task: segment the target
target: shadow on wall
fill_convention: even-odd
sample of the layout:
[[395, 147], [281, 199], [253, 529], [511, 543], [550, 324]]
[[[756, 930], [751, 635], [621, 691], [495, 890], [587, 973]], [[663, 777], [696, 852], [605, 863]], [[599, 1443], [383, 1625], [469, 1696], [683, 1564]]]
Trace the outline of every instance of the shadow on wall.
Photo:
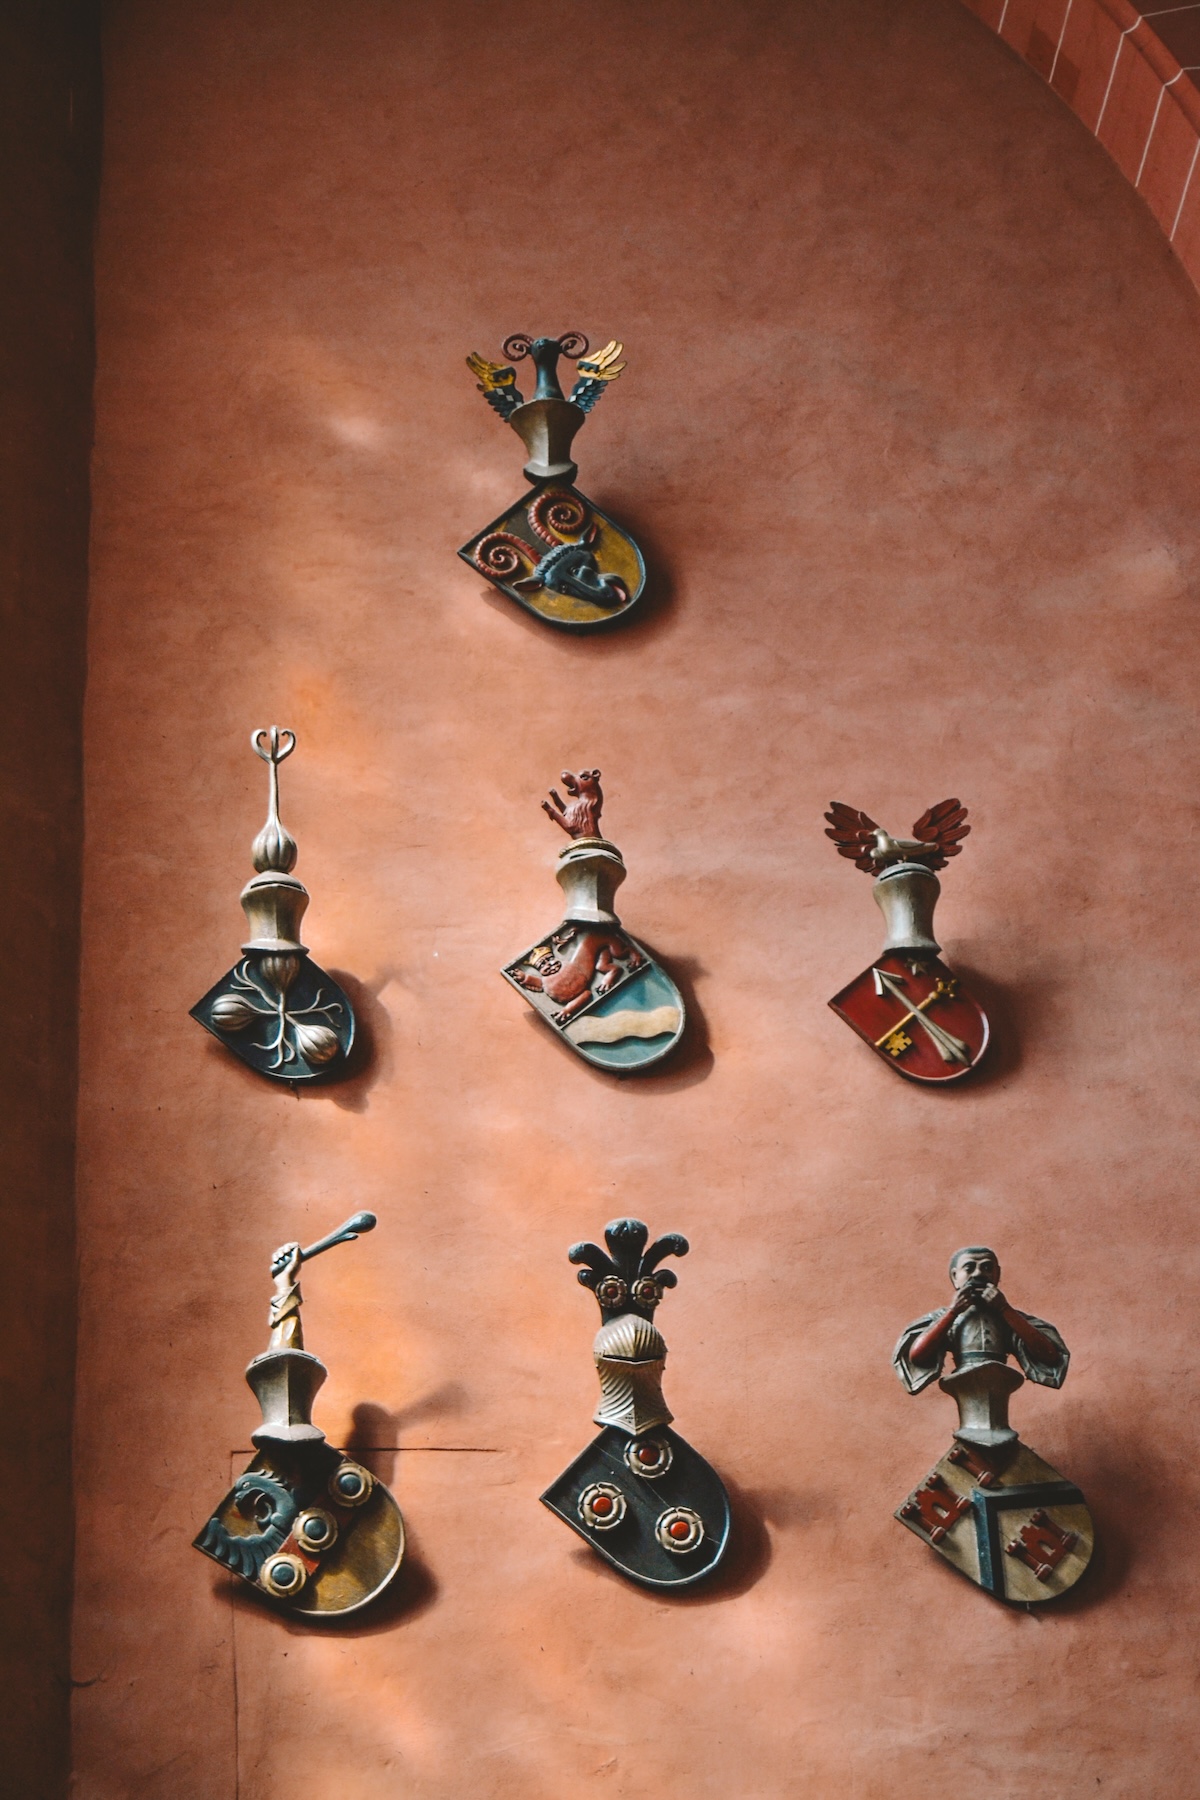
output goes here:
[[1166, 1491], [1178, 1480], [1178, 1467], [1159, 1445], [1126, 1426], [1119, 1437], [1105, 1444], [1093, 1435], [1081, 1433], [1070, 1454], [1073, 1476], [1086, 1496], [1096, 1524], [1096, 1545], [1091, 1564], [1078, 1586], [1058, 1600], [1049, 1612], [1063, 1618], [1102, 1606], [1122, 1590], [1137, 1562], [1160, 1565], [1172, 1555], [1170, 1522], [1147, 1503], [1147, 1496]]
[[332, 969], [328, 972], [348, 995], [354, 1010], [356, 1024], [355, 1039], [343, 1074], [335, 1081], [308, 1085], [297, 1090], [298, 1097], [328, 1100], [343, 1110], [361, 1114], [369, 1109], [369, 1092], [392, 1070], [392, 1024], [389, 1014], [377, 997], [395, 976], [397, 971], [389, 968], [381, 972], [368, 984], [345, 971]]
[[962, 979], [965, 989], [979, 1002], [988, 1018], [991, 1033], [988, 1046], [978, 1065], [961, 1080], [926, 1084], [921, 1092], [956, 1098], [964, 1093], [1005, 1082], [1017, 1073], [1023, 1063], [1022, 1042], [1023, 1029], [1030, 1021], [1030, 1013], [1044, 1001], [1042, 983], [1032, 980], [1019, 986], [1000, 984], [971, 965], [956, 958], [953, 963], [954, 974]]
[[461, 1384], [449, 1381], [405, 1407], [393, 1411], [373, 1402], [361, 1402], [353, 1408], [351, 1429], [343, 1446], [344, 1450], [365, 1463], [380, 1480], [392, 1486], [396, 1456], [402, 1448], [400, 1440], [404, 1431], [422, 1423], [461, 1416], [466, 1409], [467, 1393]]

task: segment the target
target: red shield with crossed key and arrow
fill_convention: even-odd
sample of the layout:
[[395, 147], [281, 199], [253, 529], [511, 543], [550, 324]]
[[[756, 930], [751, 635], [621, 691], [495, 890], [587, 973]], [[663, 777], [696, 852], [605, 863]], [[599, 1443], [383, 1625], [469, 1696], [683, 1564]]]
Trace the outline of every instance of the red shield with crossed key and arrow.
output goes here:
[[828, 1003], [879, 1054], [906, 1076], [919, 1081], [948, 1081], [968, 1073], [980, 1059], [988, 1043], [989, 1027], [986, 1015], [940, 958], [920, 959], [887, 952]]
[[873, 892], [887, 925], [887, 939], [875, 962], [828, 1003], [878, 1054], [910, 1080], [942, 1083], [968, 1074], [985, 1052], [990, 1034], [986, 1014], [942, 960], [933, 932], [933, 915], [940, 889], [936, 871], [958, 852], [967, 833], [966, 808], [955, 798], [928, 809], [914, 825], [912, 839], [894, 838], [864, 813], [836, 801], [825, 816], [839, 853], [876, 877]]

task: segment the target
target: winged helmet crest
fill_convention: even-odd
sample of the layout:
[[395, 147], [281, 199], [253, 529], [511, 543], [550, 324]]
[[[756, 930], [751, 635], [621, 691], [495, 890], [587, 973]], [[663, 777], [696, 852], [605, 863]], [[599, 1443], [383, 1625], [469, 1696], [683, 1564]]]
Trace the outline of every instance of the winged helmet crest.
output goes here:
[[948, 859], [960, 853], [963, 840], [972, 828], [966, 823], [967, 810], [957, 798], [949, 798], [927, 809], [913, 825], [911, 838], [895, 838], [862, 811], [835, 800], [825, 815], [827, 822], [826, 836], [834, 842], [839, 854], [852, 860], [861, 871], [875, 874], [900, 861], [917, 862], [934, 871], [944, 867]]

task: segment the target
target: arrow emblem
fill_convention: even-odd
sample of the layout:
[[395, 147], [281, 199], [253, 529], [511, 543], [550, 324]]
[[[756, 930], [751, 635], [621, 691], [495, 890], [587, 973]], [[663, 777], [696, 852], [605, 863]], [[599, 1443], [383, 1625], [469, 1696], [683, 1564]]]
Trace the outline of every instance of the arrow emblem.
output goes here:
[[914, 1006], [904, 991], [904, 977], [874, 967], [872, 971], [876, 993], [881, 996], [886, 992], [909, 1008], [902, 1017], [890, 1026], [874, 1043], [874, 1048], [885, 1049], [897, 1057], [909, 1044], [902, 1041], [893, 1048], [891, 1042], [911, 1022], [918, 1024], [929, 1036], [944, 1062], [970, 1066], [972, 1058], [969, 1046], [927, 1016], [926, 1011], [938, 998], [953, 998], [956, 984], [953, 980], [938, 979], [933, 990]]

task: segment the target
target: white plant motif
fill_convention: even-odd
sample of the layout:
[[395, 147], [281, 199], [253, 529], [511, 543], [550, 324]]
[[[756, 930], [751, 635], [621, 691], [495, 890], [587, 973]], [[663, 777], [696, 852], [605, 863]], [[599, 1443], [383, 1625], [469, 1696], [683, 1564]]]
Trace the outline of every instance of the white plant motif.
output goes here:
[[[213, 1022], [222, 1032], [238, 1032], [250, 1028], [258, 1018], [273, 1020], [273, 1032], [265, 1043], [255, 1043], [253, 1047], [274, 1056], [269, 1068], [275, 1072], [293, 1060], [319, 1066], [331, 1060], [340, 1047], [338, 1037], [329, 1023], [310, 1022], [316, 1014], [328, 1018], [345, 1010], [339, 1002], [322, 1003], [324, 988], [319, 988], [311, 1006], [292, 1009], [287, 1008], [287, 994], [300, 964], [295, 957], [274, 957], [263, 960], [270, 963], [278, 981], [269, 981], [264, 971], [261, 981], [250, 959], [244, 959], [232, 973], [231, 983], [236, 992], [221, 996], [212, 1007]], [[294, 1034], [295, 1044], [289, 1038], [289, 1031]]]

